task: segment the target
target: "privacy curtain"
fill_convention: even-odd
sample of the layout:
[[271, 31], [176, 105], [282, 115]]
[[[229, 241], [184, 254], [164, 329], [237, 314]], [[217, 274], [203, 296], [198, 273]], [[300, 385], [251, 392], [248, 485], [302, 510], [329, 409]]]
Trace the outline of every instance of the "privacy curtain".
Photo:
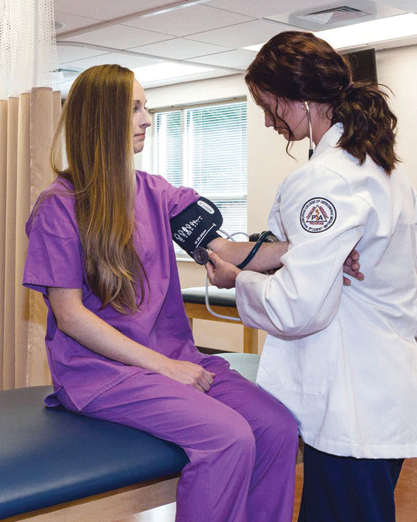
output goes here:
[[53, 13], [53, 0], [1, 0], [0, 5], [0, 390], [50, 383], [44, 344], [46, 308], [39, 294], [22, 287], [22, 278], [27, 246], [25, 223], [40, 191], [52, 181], [53, 177], [49, 164], [49, 149], [61, 108], [60, 93], [53, 90], [54, 72], [56, 68], [56, 50]]

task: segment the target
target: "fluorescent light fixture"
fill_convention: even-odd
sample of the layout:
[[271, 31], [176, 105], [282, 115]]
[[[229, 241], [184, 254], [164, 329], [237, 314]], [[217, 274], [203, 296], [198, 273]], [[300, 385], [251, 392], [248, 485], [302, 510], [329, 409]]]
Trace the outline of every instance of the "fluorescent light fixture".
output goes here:
[[[343, 49], [386, 41], [409, 37], [413, 36], [417, 36], [417, 14], [408, 13], [360, 23], [350, 24], [346, 26], [320, 31], [315, 31], [314, 34], [326, 41], [336, 49]], [[259, 44], [243, 48], [247, 50], [258, 52], [263, 44]]]
[[313, 33], [326, 41], [336, 49], [340, 49], [398, 39], [417, 35], [417, 15], [409, 13], [366, 22], [358, 23], [342, 27], [320, 31]]
[[189, 77], [197, 74], [208, 72], [213, 70], [214, 68], [167, 62], [156, 64], [133, 69], [136, 77], [141, 84], [145, 86], [149, 83], [162, 80], [175, 79], [190, 79]]
[[266, 42], [254, 45], [243, 47], [244, 50], [246, 50], [258, 52], [264, 44]]

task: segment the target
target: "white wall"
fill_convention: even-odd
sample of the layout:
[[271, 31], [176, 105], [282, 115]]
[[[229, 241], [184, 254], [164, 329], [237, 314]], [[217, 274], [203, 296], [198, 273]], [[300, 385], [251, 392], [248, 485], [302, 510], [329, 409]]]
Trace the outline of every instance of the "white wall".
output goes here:
[[[278, 185], [288, 174], [307, 160], [308, 148], [308, 140], [295, 144], [291, 152], [296, 159], [291, 158], [285, 153], [286, 141], [271, 130], [264, 127], [263, 112], [255, 105], [247, 91], [242, 75], [228, 77], [147, 90], [147, 95], [149, 108], [163, 107], [187, 103], [201, 102], [244, 95], [248, 95], [248, 232], [257, 232], [267, 229], [267, 220], [268, 212]], [[417, 115], [417, 45], [403, 48], [391, 49], [377, 52], [377, 63], [378, 81], [388, 86], [394, 92], [390, 99], [390, 106], [398, 118], [398, 153], [413, 183], [417, 187], [417, 157], [416, 153]], [[194, 333], [197, 345], [237, 351], [241, 351], [242, 335], [241, 327], [237, 325], [224, 325], [216, 322], [216, 327], [205, 321], [195, 321]], [[182, 287], [197, 286], [205, 286], [205, 269], [192, 262], [178, 262]], [[262, 344], [264, 336], [262, 332], [259, 337]]]
[[409, 175], [413, 185], [417, 188], [417, 118], [417, 45], [403, 48], [386, 50], [377, 53], [377, 69], [379, 82], [388, 86], [393, 92], [390, 98], [390, 104], [391, 108], [398, 119], [398, 153], [403, 162], [403, 166]]

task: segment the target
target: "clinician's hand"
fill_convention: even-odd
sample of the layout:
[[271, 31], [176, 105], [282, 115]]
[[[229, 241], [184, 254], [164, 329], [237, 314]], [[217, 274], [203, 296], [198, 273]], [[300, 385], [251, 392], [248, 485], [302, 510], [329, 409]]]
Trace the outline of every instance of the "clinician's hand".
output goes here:
[[[361, 282], [364, 278], [364, 274], [360, 272], [359, 253], [357, 250], [353, 249], [348, 256], [345, 261], [343, 267], [343, 273], [349, 275]], [[351, 285], [351, 280], [344, 275], [343, 278], [343, 283], [346, 287]]]
[[209, 280], [211, 284], [220, 288], [227, 288], [227, 289], [235, 287], [235, 283], [237, 276], [241, 271], [234, 265], [221, 259], [218, 255], [213, 252], [209, 252], [210, 261], [205, 266], [208, 274]]

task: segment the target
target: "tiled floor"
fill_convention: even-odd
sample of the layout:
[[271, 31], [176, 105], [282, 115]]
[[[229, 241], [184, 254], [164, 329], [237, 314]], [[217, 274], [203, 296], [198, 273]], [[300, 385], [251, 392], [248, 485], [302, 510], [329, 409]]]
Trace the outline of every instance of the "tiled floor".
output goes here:
[[[396, 490], [397, 522], [417, 522], [417, 459], [406, 460]], [[116, 522], [174, 522], [175, 518], [175, 503], [129, 517], [120, 519]], [[294, 511], [293, 522], [297, 522], [297, 517], [301, 495], [302, 481], [302, 465], [298, 465], [297, 469], [295, 507]]]

